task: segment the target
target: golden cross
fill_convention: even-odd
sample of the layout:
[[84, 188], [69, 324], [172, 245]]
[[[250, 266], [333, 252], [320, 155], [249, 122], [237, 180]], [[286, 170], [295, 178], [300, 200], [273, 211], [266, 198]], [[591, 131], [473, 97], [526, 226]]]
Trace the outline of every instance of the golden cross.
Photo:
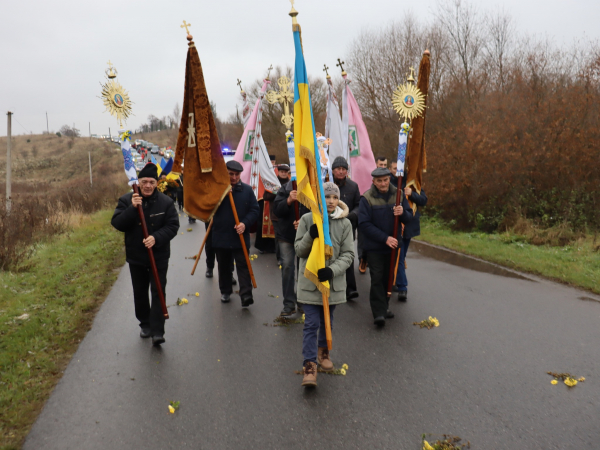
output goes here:
[[242, 83], [240, 79], [237, 80], [237, 85], [238, 85], [241, 91], [243, 91], [242, 86], [241, 88], [241, 83]]
[[112, 68], [112, 64], [110, 60], [109, 60], [107, 64], [108, 64], [109, 68]]
[[291, 4], [293, 10], [294, 6], [295, 0], [289, 0]]
[[191, 24], [187, 23], [186, 22], [184, 19], [182, 26], [181, 24], [180, 28], [185, 28], [186, 32], [188, 35], [190, 34], [188, 28], [189, 27], [191, 27]]
[[270, 79], [270, 72], [273, 68], [272, 63], [268, 69], [267, 79]]
[[326, 72], [327, 77], [329, 77], [328, 71], [329, 69], [330, 68], [325, 65], [327, 64], [324, 64], [324, 69], [322, 70]]
[[293, 116], [290, 112], [290, 105], [293, 105], [294, 95], [293, 91], [290, 88], [291, 80], [284, 75], [277, 80], [280, 88], [279, 92], [272, 90], [267, 92], [267, 101], [272, 104], [279, 103], [283, 104], [284, 113], [281, 120], [288, 130], [290, 130], [293, 123]]
[[344, 71], [343, 64], [345, 64], [345, 62], [341, 61], [339, 57], [337, 60], [338, 60], [338, 64], [335, 65], [339, 67], [340, 67], [343, 73]]

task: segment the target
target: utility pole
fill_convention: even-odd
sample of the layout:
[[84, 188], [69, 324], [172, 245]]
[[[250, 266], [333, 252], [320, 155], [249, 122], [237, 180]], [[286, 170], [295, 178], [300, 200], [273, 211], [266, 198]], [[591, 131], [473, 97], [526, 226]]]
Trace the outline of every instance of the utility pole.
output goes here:
[[49, 134], [49, 130], [48, 119], [48, 115], [46, 111], [47, 126], [47, 134]]
[[92, 171], [91, 156], [91, 152], [88, 152], [89, 158], [89, 163], [90, 179], [90, 184], [92, 187]]
[[91, 141], [91, 122], [89, 122], [89, 135]]
[[110, 126], [109, 128], [109, 141], [112, 141], [112, 137], [110, 129]]
[[12, 112], [8, 111], [7, 114], [7, 150], [6, 173], [6, 207], [7, 213], [10, 213], [11, 207], [11, 120]]

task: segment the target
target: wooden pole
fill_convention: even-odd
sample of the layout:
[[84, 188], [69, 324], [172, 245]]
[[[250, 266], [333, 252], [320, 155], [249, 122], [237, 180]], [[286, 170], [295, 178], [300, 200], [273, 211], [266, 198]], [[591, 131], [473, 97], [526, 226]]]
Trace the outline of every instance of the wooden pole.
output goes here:
[[11, 120], [12, 112], [8, 111], [7, 114], [7, 149], [6, 172], [6, 212], [10, 214], [12, 197], [11, 188]]
[[[248, 266], [249, 272], [252, 282], [254, 288], [256, 289], [257, 287], [253, 271], [245, 242], [243, 233], [239, 235], [240, 239], [245, 258]], [[228, 194], [236, 225], [237, 226], [240, 224], [237, 212], [232, 194], [231, 190]]]
[[[162, 288], [158, 274], [157, 268], [152, 248], [147, 248], [148, 254], [150, 260], [151, 268], [156, 288], [158, 293], [161, 304], [163, 314], [166, 320], [169, 316]], [[140, 220], [142, 227], [144, 239], [148, 238], [149, 234], [148, 232], [144, 214], [141, 205], [137, 209]], [[133, 189], [136, 194], [141, 195], [138, 184], [133, 184]]]
[[[294, 200], [295, 214], [296, 221], [299, 221], [300, 217], [299, 212], [299, 204], [297, 200], [295, 202]], [[295, 180], [292, 181], [292, 186], [293, 190], [297, 191], [297, 181]]]
[[47, 126], [47, 134], [49, 134], [49, 128], [48, 115], [46, 111]]
[[211, 219], [208, 229], [207, 229], [202, 243], [199, 251], [196, 257], [196, 261], [195, 262], [192, 270], [191, 275], [194, 275], [197, 266], [201, 256], [203, 249], [204, 248], [213, 225], [213, 220]]
[[332, 350], [332, 336], [331, 323], [329, 305], [327, 294], [323, 293], [322, 294], [324, 314], [325, 329], [326, 333], [326, 338], [328, 350]]
[[92, 177], [92, 171], [91, 156], [91, 152], [88, 152], [89, 158], [89, 163], [90, 181], [90, 182], [91, 187], [93, 182]]
[[[395, 277], [394, 270], [396, 266], [396, 257], [398, 248], [401, 244], [399, 240], [396, 249], [392, 249], [390, 260], [390, 266], [388, 279], [387, 292], [387, 298], [391, 297], [392, 293], [392, 285], [394, 281]], [[398, 179], [398, 185], [395, 206], [400, 206], [402, 199], [402, 175]], [[399, 216], [394, 216], [393, 238], [398, 239]]]

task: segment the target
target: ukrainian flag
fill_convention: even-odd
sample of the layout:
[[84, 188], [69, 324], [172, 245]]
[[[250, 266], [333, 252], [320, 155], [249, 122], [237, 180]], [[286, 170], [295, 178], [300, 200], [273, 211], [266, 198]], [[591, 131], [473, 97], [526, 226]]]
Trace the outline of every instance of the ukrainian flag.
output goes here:
[[295, 25], [293, 31], [296, 55], [295, 62], [294, 101], [294, 127], [296, 170], [298, 200], [312, 212], [313, 222], [317, 225], [320, 237], [314, 240], [312, 250], [307, 262], [304, 276], [313, 282], [321, 292], [328, 296], [330, 287], [328, 281], [320, 282], [317, 275], [318, 270], [325, 267], [325, 261], [333, 255], [332, 246], [329, 230], [328, 218], [323, 187], [323, 181], [320, 176], [320, 158], [315, 134], [315, 130], [308, 79], [303, 54], [299, 25]]

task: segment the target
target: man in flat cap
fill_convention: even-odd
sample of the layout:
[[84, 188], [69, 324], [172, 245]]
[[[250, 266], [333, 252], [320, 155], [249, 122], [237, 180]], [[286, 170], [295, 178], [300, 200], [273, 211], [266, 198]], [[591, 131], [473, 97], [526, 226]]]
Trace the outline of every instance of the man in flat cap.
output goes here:
[[229, 199], [225, 199], [218, 208], [213, 217], [213, 225], [210, 238], [216, 254], [218, 264], [219, 286], [222, 303], [228, 303], [233, 290], [232, 286], [231, 265], [234, 259], [237, 270], [239, 285], [239, 291], [242, 307], [247, 307], [254, 303], [252, 293], [252, 285], [249, 271], [240, 240], [238, 235], [243, 234], [247, 249], [250, 249], [249, 229], [257, 220], [259, 216], [259, 206], [253, 191], [249, 185], [241, 182], [240, 177], [243, 167], [239, 162], [232, 160], [226, 163], [232, 189], [232, 193], [240, 224], [237, 227]]
[[[360, 198], [361, 198], [360, 191], [357, 183], [348, 178], [348, 170], [349, 166], [347, 160], [341, 156], [337, 156], [332, 164], [333, 182], [338, 186], [340, 193], [339, 199], [349, 208], [349, 213], [347, 217], [350, 221], [352, 226], [353, 241], [358, 227], [358, 218]], [[354, 268], [354, 260], [346, 272], [346, 295], [348, 301], [358, 297]]]
[[[166, 299], [166, 278], [170, 253], [170, 242], [177, 234], [179, 227], [179, 218], [173, 200], [157, 190], [157, 166], [149, 162], [138, 174], [141, 195], [130, 193], [123, 195], [119, 200], [111, 221], [114, 228], [125, 233], [126, 260], [129, 264], [133, 288], [135, 312], [141, 328], [140, 337], [145, 338], [152, 337], [153, 345], [160, 345], [165, 342], [164, 335], [164, 326], [165, 320], [152, 273], [147, 249], [152, 248], [163, 293]], [[148, 238], [144, 239], [143, 232], [137, 209], [141, 204], [149, 234]], [[149, 287], [152, 293], [151, 305], [149, 298]]]
[[395, 317], [393, 312], [389, 310], [389, 299], [387, 295], [387, 289], [390, 266], [390, 260], [392, 249], [398, 248], [401, 237], [401, 229], [399, 225], [397, 235], [393, 237], [394, 217], [398, 216], [401, 223], [409, 223], [412, 218], [412, 211], [403, 193], [400, 206], [395, 206], [397, 190], [390, 182], [390, 171], [386, 168], [376, 168], [371, 174], [373, 178], [373, 183], [370, 189], [364, 193], [360, 200], [359, 213], [359, 228], [363, 234], [363, 249], [367, 254], [370, 270], [371, 281], [370, 296], [370, 303], [375, 325], [381, 327], [385, 325], [385, 320]]

